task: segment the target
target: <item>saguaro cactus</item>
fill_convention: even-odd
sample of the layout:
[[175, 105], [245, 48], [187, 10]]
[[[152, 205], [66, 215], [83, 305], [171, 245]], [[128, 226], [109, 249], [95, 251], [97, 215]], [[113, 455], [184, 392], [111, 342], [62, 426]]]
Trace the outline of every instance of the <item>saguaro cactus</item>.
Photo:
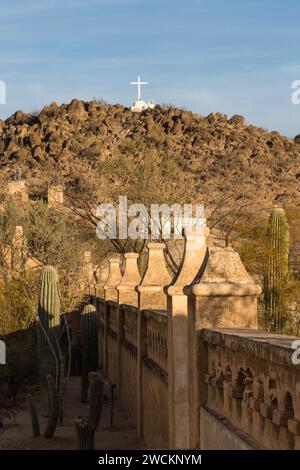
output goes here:
[[102, 380], [99, 374], [90, 371], [89, 376], [89, 383], [90, 383], [88, 392], [89, 404], [88, 426], [92, 431], [96, 431], [99, 424], [101, 418], [102, 408], [103, 384]]
[[95, 307], [91, 304], [88, 304], [83, 307], [81, 315], [81, 322], [82, 344], [82, 375], [81, 398], [82, 402], [87, 402], [88, 384], [88, 376], [89, 372], [96, 370], [98, 365], [98, 324], [97, 315]]
[[40, 379], [42, 394], [42, 404], [44, 409], [46, 408], [47, 394], [46, 388], [47, 384], [46, 377], [50, 374], [53, 378], [57, 388], [59, 384], [60, 359], [58, 341], [56, 333], [60, 318], [60, 299], [57, 273], [54, 267], [50, 266], [44, 266], [41, 271], [39, 286], [38, 307], [38, 315], [39, 319], [38, 328], [38, 350], [40, 374]]
[[285, 290], [289, 272], [288, 258], [289, 256], [289, 229], [288, 224], [284, 210], [280, 208], [276, 208], [271, 213], [269, 221], [269, 247], [268, 262], [265, 287], [266, 322], [269, 329], [276, 332], [281, 332], [285, 326], [286, 312]]
[[29, 393], [28, 398], [28, 404], [30, 412], [32, 428], [33, 437], [39, 437], [40, 435], [40, 430], [39, 419], [35, 403], [32, 396]]
[[88, 394], [89, 398], [89, 414], [87, 418], [78, 417], [75, 421], [75, 428], [77, 433], [78, 443], [78, 450], [94, 450], [94, 435], [100, 421], [102, 409], [103, 385], [100, 375], [94, 372], [90, 372], [88, 377], [90, 382]]
[[38, 312], [40, 321], [45, 328], [47, 328], [59, 325], [60, 317], [60, 300], [58, 282], [58, 277], [56, 269], [52, 266], [44, 266], [41, 271], [39, 287], [39, 297]]
[[44, 435], [45, 438], [49, 438], [53, 437], [58, 421], [60, 409], [59, 399], [57, 389], [53, 377], [50, 375], [47, 376], [48, 390], [48, 402], [49, 406], [48, 419], [48, 423]]
[[[56, 386], [53, 378], [51, 375], [47, 375], [48, 397], [48, 422], [44, 434], [45, 439], [52, 438], [56, 429], [58, 421], [60, 408], [58, 395]], [[28, 398], [28, 402], [31, 419], [33, 437], [40, 437], [40, 429], [39, 418], [36, 407], [33, 397], [29, 393]]]

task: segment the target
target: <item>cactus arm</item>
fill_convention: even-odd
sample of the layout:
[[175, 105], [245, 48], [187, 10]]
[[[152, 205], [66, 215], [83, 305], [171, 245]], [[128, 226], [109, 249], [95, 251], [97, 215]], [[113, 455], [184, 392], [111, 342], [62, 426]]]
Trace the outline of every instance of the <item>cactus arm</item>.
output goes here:
[[278, 208], [273, 210], [270, 216], [268, 233], [269, 239], [269, 257], [265, 285], [266, 322], [268, 329], [277, 332], [282, 332], [286, 324], [287, 316], [284, 294], [285, 285], [288, 280], [289, 270], [289, 229], [284, 210]]
[[56, 270], [53, 266], [44, 266], [41, 271], [39, 283], [38, 308], [39, 323], [38, 324], [38, 349], [40, 376], [40, 380], [42, 396], [42, 405], [43, 415], [46, 415], [47, 403], [47, 386], [46, 375], [52, 375], [58, 388], [60, 380], [61, 363], [60, 350], [57, 338], [57, 332], [60, 316], [60, 299], [58, 283], [58, 276]]
[[102, 410], [103, 385], [102, 379], [99, 374], [96, 374], [92, 372], [89, 375], [90, 384], [89, 389], [89, 406], [88, 425], [91, 430], [95, 431], [98, 427], [101, 418]]
[[39, 419], [36, 407], [36, 405], [33, 399], [32, 395], [29, 394], [27, 398], [28, 402], [29, 409], [31, 418], [32, 429], [33, 435], [34, 438], [40, 436], [40, 430]]
[[95, 372], [90, 372], [88, 376], [90, 383], [88, 395], [89, 397], [89, 413], [87, 418], [77, 417], [74, 423], [77, 435], [78, 447], [79, 450], [94, 450], [95, 432], [98, 427], [101, 417], [102, 408], [103, 386], [102, 380], [100, 375]]
[[44, 435], [45, 438], [52, 438], [56, 429], [58, 421], [60, 407], [58, 394], [54, 379], [50, 374], [47, 377], [49, 403], [48, 422]]
[[97, 369], [98, 365], [98, 323], [96, 309], [92, 304], [84, 305], [81, 315], [82, 348], [82, 371], [81, 394], [81, 402], [87, 402], [88, 386], [88, 373]]

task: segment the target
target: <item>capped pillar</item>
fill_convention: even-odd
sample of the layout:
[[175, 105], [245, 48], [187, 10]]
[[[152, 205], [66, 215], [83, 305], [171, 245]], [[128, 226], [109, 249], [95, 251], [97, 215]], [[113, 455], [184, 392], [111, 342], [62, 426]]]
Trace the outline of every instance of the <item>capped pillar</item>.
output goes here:
[[86, 290], [88, 294], [94, 294], [94, 286], [95, 282], [94, 273], [94, 268], [92, 260], [92, 252], [87, 250], [83, 253], [82, 275], [82, 287]]
[[245, 268], [238, 253], [231, 247], [222, 248], [218, 247], [213, 247], [209, 249], [207, 264], [201, 278], [197, 280], [184, 290], [190, 297], [190, 309], [195, 313], [195, 325], [197, 329], [202, 328], [257, 328], [257, 299], [262, 291], [261, 287], [255, 283]]
[[136, 253], [127, 253], [124, 255], [125, 261], [125, 270], [120, 283], [117, 288], [118, 294], [118, 304], [125, 304], [138, 305], [138, 294], [136, 288], [141, 282], [141, 277], [139, 271], [137, 263], [139, 255]]
[[209, 231], [205, 226], [200, 229], [196, 227], [193, 230], [185, 231], [185, 242], [183, 259], [179, 272], [172, 285], [165, 289], [168, 296], [168, 360], [169, 374], [168, 378], [169, 400], [169, 426], [170, 440], [169, 444], [170, 448], [190, 448], [189, 398], [189, 368], [191, 367], [189, 361], [189, 339], [188, 316], [188, 299], [184, 292], [185, 286], [189, 285], [199, 276], [207, 255], [207, 245], [206, 241]]
[[64, 205], [64, 190], [62, 186], [60, 185], [56, 185], [54, 186], [49, 186], [47, 195], [48, 205], [50, 207], [57, 208]]
[[9, 181], [7, 189], [7, 193], [11, 196], [18, 200], [22, 203], [27, 203], [28, 201], [28, 191], [25, 180], [20, 179], [16, 179], [16, 180]]
[[12, 260], [11, 258], [12, 263], [11, 268], [16, 271], [21, 271], [24, 265], [27, 255], [26, 239], [24, 233], [23, 227], [21, 226], [16, 226], [14, 235], [12, 241]]
[[120, 260], [118, 257], [114, 257], [109, 259], [109, 274], [105, 285], [104, 286], [105, 298], [106, 302], [107, 300], [116, 301], [118, 300], [118, 293], [117, 286], [120, 284], [122, 277], [120, 269]]
[[148, 264], [141, 283], [138, 287], [137, 290], [139, 294], [139, 310], [148, 309], [167, 309], [167, 303], [166, 296], [164, 292], [164, 287], [169, 285], [171, 281], [171, 277], [167, 269], [164, 253], [165, 245], [164, 243], [157, 243], [151, 242], [147, 244], [148, 252]]
[[148, 264], [141, 283], [137, 288], [138, 294], [138, 340], [137, 381], [137, 430], [139, 438], [143, 436], [143, 389], [142, 385], [143, 381], [143, 360], [146, 353], [146, 346], [145, 342], [146, 334], [146, 327], [145, 318], [143, 312], [144, 309], [153, 309], [166, 310], [167, 306], [166, 296], [163, 288], [171, 283], [171, 277], [167, 269], [164, 255], [165, 243], [155, 243], [151, 242], [147, 244], [148, 252]]
[[109, 264], [107, 260], [106, 258], [106, 260], [101, 262], [95, 269], [94, 273], [95, 279], [95, 296], [104, 299], [104, 287], [107, 281], [109, 273]]
[[114, 257], [109, 259], [109, 272], [107, 280], [104, 286], [105, 303], [104, 310], [104, 321], [103, 344], [103, 368], [106, 375], [108, 375], [108, 360], [109, 358], [108, 345], [109, 315], [109, 301], [118, 302], [118, 293], [117, 286], [120, 284], [122, 277], [120, 269], [120, 257]]
[[141, 280], [137, 262], [139, 255], [136, 253], [127, 253], [124, 255], [125, 263], [125, 269], [120, 283], [117, 288], [118, 294], [117, 320], [118, 328], [118, 332], [117, 341], [118, 345], [117, 362], [117, 394], [119, 406], [121, 406], [122, 398], [122, 376], [121, 372], [122, 364], [122, 343], [124, 336], [124, 312], [123, 305], [127, 304], [138, 307], [138, 293], [136, 289]]
[[205, 348], [199, 341], [198, 331], [204, 328], [257, 328], [257, 299], [261, 292], [261, 287], [255, 284], [242, 263], [238, 253], [231, 248], [210, 247], [208, 253], [207, 262], [200, 276], [189, 286], [185, 287], [185, 292], [188, 296], [190, 367], [190, 413], [191, 447], [200, 447], [201, 437], [199, 433], [199, 411], [206, 398], [206, 386], [204, 382], [204, 377], [207, 372], [204, 368], [205, 360]]

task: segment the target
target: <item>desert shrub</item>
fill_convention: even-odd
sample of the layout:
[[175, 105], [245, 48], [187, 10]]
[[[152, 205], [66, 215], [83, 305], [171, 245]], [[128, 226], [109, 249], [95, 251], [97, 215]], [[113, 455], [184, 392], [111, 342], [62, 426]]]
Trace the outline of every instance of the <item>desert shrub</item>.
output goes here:
[[20, 392], [24, 392], [36, 382], [38, 369], [36, 350], [36, 330], [34, 324], [29, 328], [18, 331], [2, 337], [6, 345], [6, 364], [0, 366], [0, 396], [2, 399], [6, 399], [10, 398], [12, 403], [14, 402], [16, 395]]
[[[239, 254], [247, 270], [252, 276], [256, 282], [262, 286], [263, 294], [265, 293], [265, 285], [264, 281], [268, 270], [269, 250], [268, 227], [268, 219], [269, 211], [251, 212], [243, 211], [236, 219], [234, 227], [231, 233], [230, 241]], [[300, 244], [300, 208], [285, 208], [288, 219], [291, 236], [290, 235], [289, 273], [286, 282], [281, 286], [280, 295], [283, 303], [286, 307], [284, 315], [286, 319], [283, 333], [295, 335], [299, 335], [300, 329], [300, 281], [299, 268], [300, 252], [299, 248]], [[258, 310], [260, 327], [271, 330], [272, 326], [266, 320], [266, 306], [264, 300], [264, 295], [262, 295], [259, 300]]]
[[75, 222], [73, 217], [69, 214], [60, 213], [46, 204], [42, 201], [38, 201], [37, 203], [29, 207], [26, 228], [26, 233], [29, 255], [39, 261], [41, 265], [49, 264], [56, 267], [59, 274], [62, 302], [64, 311], [70, 311], [82, 302], [82, 292], [78, 289], [80, 278], [80, 270], [83, 260], [83, 252], [87, 242], [82, 240], [82, 235], [79, 229], [79, 224]]
[[29, 275], [25, 275], [21, 278], [4, 279], [0, 285], [0, 334], [5, 335], [14, 331], [26, 329], [32, 325], [36, 318], [36, 305], [37, 283], [36, 274], [32, 273]]

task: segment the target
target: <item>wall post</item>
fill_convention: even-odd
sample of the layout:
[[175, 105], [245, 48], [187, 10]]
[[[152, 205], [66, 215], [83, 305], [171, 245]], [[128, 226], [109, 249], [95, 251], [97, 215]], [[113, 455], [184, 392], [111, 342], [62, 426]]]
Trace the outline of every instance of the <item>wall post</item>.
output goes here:
[[170, 440], [169, 444], [170, 448], [190, 448], [190, 423], [189, 396], [190, 392], [189, 387], [189, 370], [191, 366], [189, 354], [188, 302], [187, 297], [184, 292], [184, 287], [192, 282], [197, 276], [205, 259], [207, 249], [206, 242], [206, 238], [208, 234], [208, 229], [203, 227], [199, 231], [196, 226], [193, 231], [185, 232], [185, 239], [184, 254], [181, 267], [172, 285], [165, 289], [168, 296], [168, 352], [169, 374], [168, 386], [169, 396], [169, 422]]
[[117, 339], [118, 343], [117, 364], [118, 369], [117, 374], [117, 396], [119, 407], [121, 403], [122, 377], [122, 342], [124, 334], [123, 328], [124, 320], [123, 305], [126, 304], [137, 306], [138, 304], [138, 294], [135, 288], [141, 283], [141, 277], [139, 272], [137, 263], [139, 255], [136, 253], [127, 253], [124, 255], [125, 261], [125, 270], [120, 283], [117, 287], [118, 295], [118, 307], [117, 311], [118, 333]]
[[206, 328], [257, 328], [257, 299], [261, 291], [261, 287], [255, 284], [243, 265], [238, 254], [231, 248], [210, 247], [208, 251], [207, 261], [201, 274], [191, 285], [186, 287], [184, 291], [188, 296], [190, 367], [189, 381], [190, 387], [190, 423], [191, 437], [190, 441], [193, 448], [200, 448], [200, 407], [205, 404], [206, 396], [206, 387], [204, 378], [205, 372], [204, 362], [206, 353], [205, 347], [201, 342], [201, 329]]
[[117, 302], [118, 298], [118, 293], [117, 286], [120, 284], [122, 277], [120, 269], [120, 258], [116, 257], [109, 259], [109, 272], [107, 280], [104, 286], [104, 296], [105, 300], [104, 315], [104, 333], [103, 356], [103, 369], [105, 374], [109, 373], [108, 372], [108, 323], [108, 306], [107, 301], [113, 301]]
[[137, 430], [139, 438], [143, 438], [143, 382], [143, 361], [145, 356], [146, 348], [145, 339], [146, 341], [145, 320], [143, 313], [143, 309], [157, 309], [166, 310], [167, 306], [167, 301], [163, 290], [165, 286], [169, 285], [171, 281], [171, 277], [166, 267], [164, 253], [165, 244], [151, 242], [147, 244], [148, 252], [148, 265], [141, 283], [137, 288], [138, 294], [138, 350], [137, 373]]

